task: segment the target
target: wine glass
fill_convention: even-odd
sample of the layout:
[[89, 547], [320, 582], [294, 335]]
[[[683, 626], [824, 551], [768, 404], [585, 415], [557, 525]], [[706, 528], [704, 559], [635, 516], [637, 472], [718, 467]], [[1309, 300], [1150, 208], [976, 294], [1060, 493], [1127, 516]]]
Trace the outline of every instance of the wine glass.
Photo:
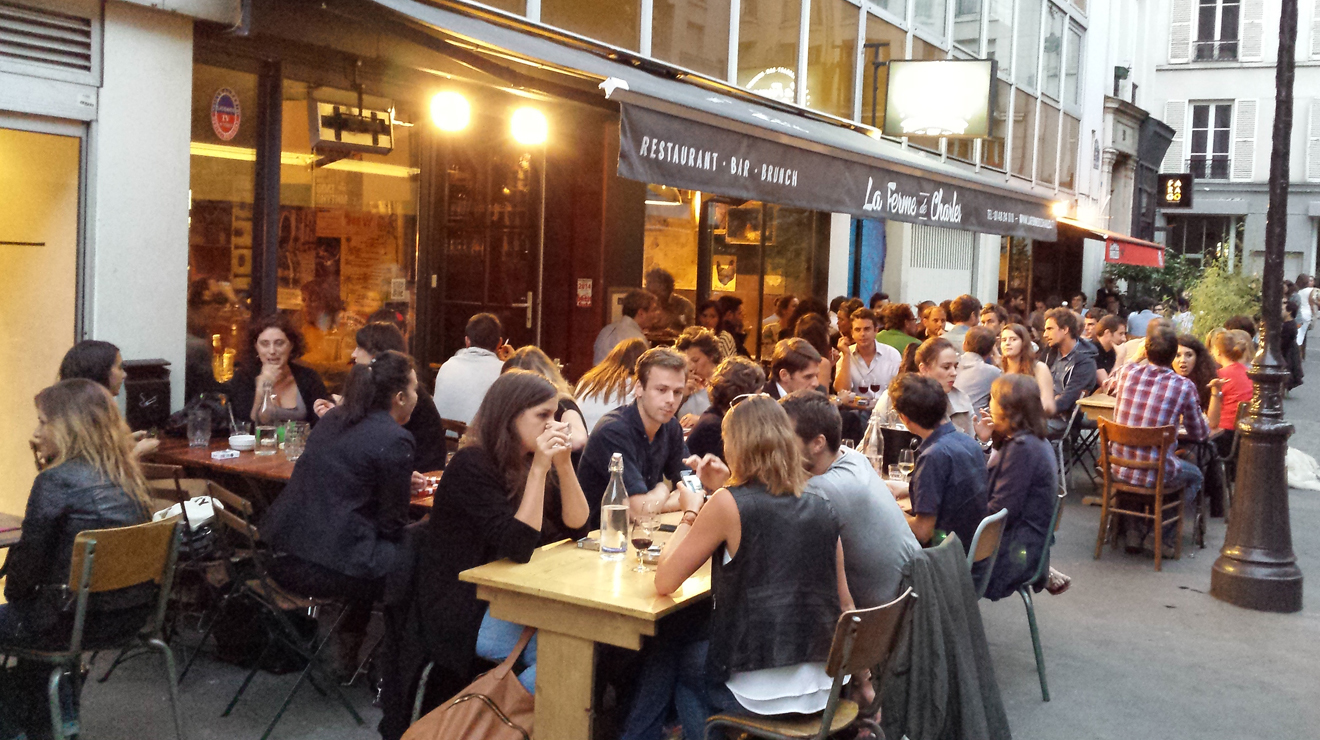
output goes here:
[[869, 385], [873, 395], [879, 395], [883, 387], [881, 383], [873, 383]]
[[636, 552], [637, 560], [637, 567], [631, 570], [635, 572], [643, 573], [649, 570], [643, 561], [644, 553], [653, 543], [654, 532], [657, 527], [657, 519], [648, 511], [643, 511], [634, 517], [631, 525], [630, 536], [631, 542]]
[[912, 473], [915, 467], [915, 451], [910, 448], [900, 450], [898, 466], [905, 482], [909, 481]]

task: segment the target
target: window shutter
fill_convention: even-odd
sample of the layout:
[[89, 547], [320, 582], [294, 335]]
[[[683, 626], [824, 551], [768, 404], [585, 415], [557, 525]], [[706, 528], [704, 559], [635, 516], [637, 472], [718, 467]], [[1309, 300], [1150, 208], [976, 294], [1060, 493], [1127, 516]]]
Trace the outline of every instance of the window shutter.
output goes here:
[[1240, 59], [1245, 62], [1258, 61], [1263, 60], [1264, 0], [1243, 0], [1241, 7], [1242, 16], [1241, 25], [1240, 46], [1241, 50]]
[[1235, 181], [1250, 181], [1253, 177], [1258, 101], [1253, 99], [1236, 100], [1233, 156], [1231, 166], [1231, 179]]
[[1180, 173], [1185, 171], [1183, 148], [1185, 121], [1187, 109], [1187, 101], [1177, 100], [1166, 101], [1164, 120], [1174, 131], [1172, 140], [1166, 152], [1160, 171], [1164, 173]]
[[1171, 0], [1170, 30], [1169, 63], [1186, 63], [1190, 61], [1190, 52], [1195, 0]]
[[1315, 58], [1320, 58], [1320, 0], [1315, 0], [1312, 19], [1311, 40], [1311, 56]]
[[1314, 182], [1320, 182], [1320, 98], [1315, 98], [1311, 100], [1307, 141], [1306, 180]]

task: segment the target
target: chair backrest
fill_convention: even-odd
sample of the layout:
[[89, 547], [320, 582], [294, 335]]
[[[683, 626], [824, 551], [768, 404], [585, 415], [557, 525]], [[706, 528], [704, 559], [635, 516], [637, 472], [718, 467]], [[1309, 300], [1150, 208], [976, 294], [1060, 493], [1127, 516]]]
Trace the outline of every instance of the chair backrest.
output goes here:
[[967, 556], [969, 566], [997, 555], [1008, 512], [1006, 508], [982, 519], [975, 533]]
[[1033, 584], [1039, 581], [1048, 567], [1050, 550], [1061, 514], [1062, 503], [1066, 495], [1066, 491], [1056, 495], [1050, 524], [1045, 538], [1040, 557], [1032, 577], [1027, 583]]
[[441, 420], [443, 429], [447, 432], [452, 432], [461, 438], [466, 433], [468, 424], [455, 420], [442, 418]]
[[205, 494], [220, 502], [221, 506], [214, 508], [216, 519], [221, 525], [233, 531], [246, 541], [247, 546], [255, 548], [260, 539], [258, 529], [252, 522], [254, 508], [251, 503], [212, 481], [206, 481]]
[[171, 500], [175, 503], [181, 503], [189, 497], [180, 485], [180, 481], [184, 478], [184, 467], [176, 465], [149, 463], [140, 463], [140, 468], [153, 494]]
[[[1101, 438], [1101, 470], [1107, 474], [1111, 465], [1142, 470], [1162, 470], [1165, 457], [1170, 446], [1177, 441], [1177, 428], [1172, 425], [1156, 427], [1135, 427], [1123, 425], [1106, 419], [1100, 419], [1098, 424]], [[1110, 445], [1122, 445], [1131, 447], [1157, 448], [1158, 454], [1151, 460], [1139, 460], [1115, 456]]]
[[883, 674], [883, 668], [896, 644], [903, 618], [916, 595], [910, 587], [890, 603], [868, 609], [844, 612], [838, 620], [826, 668], [827, 674], [831, 677], [856, 674], [868, 669], [879, 669], [874, 671], [877, 676]]

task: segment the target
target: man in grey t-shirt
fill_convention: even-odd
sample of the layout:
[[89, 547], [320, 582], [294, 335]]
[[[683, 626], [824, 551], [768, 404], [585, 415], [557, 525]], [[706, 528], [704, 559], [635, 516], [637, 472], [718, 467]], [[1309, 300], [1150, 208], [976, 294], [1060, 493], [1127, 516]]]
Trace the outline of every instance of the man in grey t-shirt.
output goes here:
[[805, 493], [819, 496], [831, 503], [841, 523], [846, 575], [850, 592], [858, 608], [869, 608], [887, 603], [898, 596], [904, 567], [921, 548], [896, 500], [865, 457], [856, 451], [840, 447], [841, 418], [837, 409], [824, 394], [816, 391], [796, 391], [780, 402], [793, 423], [803, 449], [804, 466], [812, 475], [805, 487]]

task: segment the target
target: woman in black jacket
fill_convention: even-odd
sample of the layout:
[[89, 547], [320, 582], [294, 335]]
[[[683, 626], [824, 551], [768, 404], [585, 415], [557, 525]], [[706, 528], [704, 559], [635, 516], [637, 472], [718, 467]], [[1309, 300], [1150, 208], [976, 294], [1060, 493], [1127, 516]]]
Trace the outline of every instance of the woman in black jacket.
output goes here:
[[236, 372], [225, 388], [237, 420], [258, 422], [263, 401], [273, 392], [278, 400], [270, 422], [306, 421], [315, 426], [319, 417], [313, 411], [316, 401], [331, 398], [319, 374], [312, 368], [296, 363], [306, 350], [304, 337], [284, 315], [275, 314], [253, 320], [248, 329], [248, 341]]
[[[149, 520], [150, 507], [146, 484], [131, 452], [134, 441], [107, 389], [90, 379], [67, 379], [40, 392], [35, 399], [38, 423], [32, 442], [44, 467], [34, 481], [24, 517], [20, 541], [9, 551], [4, 567], [6, 604], [0, 605], [0, 655], [9, 647], [33, 648], [67, 646], [72, 626], [72, 613], [64, 607], [64, 585], [68, 582], [74, 539], [81, 531], [135, 525]], [[0, 737], [13, 737], [21, 727], [31, 737], [47, 737], [51, 730], [44, 689], [50, 668], [21, 662], [0, 685]], [[154, 605], [154, 587], [146, 586], [94, 595], [84, 636], [90, 644], [129, 636], [142, 627]]]
[[408, 516], [410, 489], [419, 488], [426, 480], [413, 470], [414, 439], [404, 428], [416, 406], [418, 381], [411, 358], [388, 350], [368, 364], [353, 367], [346, 385], [343, 405], [329, 411], [309, 436], [289, 481], [261, 522], [262, 536], [275, 553], [269, 569], [276, 582], [300, 595], [344, 600], [346, 607], [336, 651], [337, 667], [342, 670], [353, 664], [370, 618], [371, 608], [383, 591], [385, 577], [395, 565]]

